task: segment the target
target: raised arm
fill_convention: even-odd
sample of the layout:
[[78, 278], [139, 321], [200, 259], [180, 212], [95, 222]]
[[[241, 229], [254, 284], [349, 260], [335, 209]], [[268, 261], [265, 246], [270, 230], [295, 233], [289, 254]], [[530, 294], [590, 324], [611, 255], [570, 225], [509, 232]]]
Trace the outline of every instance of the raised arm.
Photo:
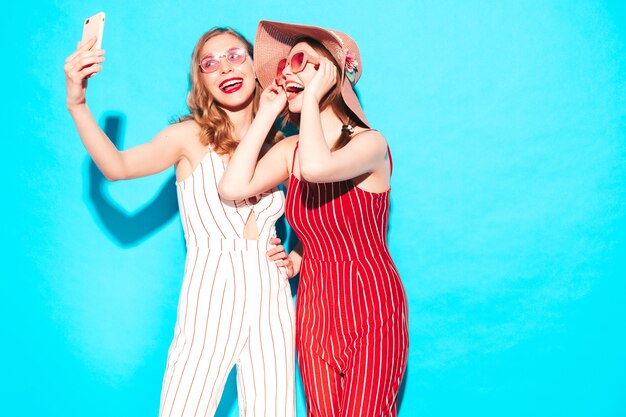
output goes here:
[[319, 67], [314, 77], [304, 91], [300, 125], [299, 150], [298, 154], [301, 176], [308, 181], [320, 183], [341, 181], [354, 178], [367, 173], [373, 172], [377, 169], [384, 169], [387, 151], [387, 144], [383, 135], [376, 131], [369, 131], [358, 134], [345, 147], [332, 152], [326, 141], [322, 125], [320, 110], [320, 102], [323, 97], [335, 84], [337, 75], [337, 68], [328, 59], [321, 57]]
[[160, 172], [176, 163], [182, 155], [182, 145], [175, 132], [181, 128], [176, 125], [170, 126], [157, 135], [151, 142], [123, 152], [118, 150], [98, 125], [86, 103], [86, 91], [88, 80], [102, 70], [101, 64], [104, 60], [104, 51], [91, 49], [95, 43], [95, 37], [87, 41], [79, 43], [76, 51], [66, 59], [64, 68], [66, 79], [66, 105], [73, 119], [81, 139], [87, 151], [107, 179], [112, 180], [135, 178]]
[[258, 157], [265, 139], [278, 115], [285, 105], [286, 99], [283, 92], [278, 90], [276, 86], [272, 85], [263, 92], [259, 109], [251, 125], [234, 152], [230, 159], [225, 172], [218, 186], [218, 190], [222, 198], [236, 200], [251, 197], [272, 188], [285, 181], [289, 174], [289, 168], [287, 160], [289, 141], [284, 140], [276, 144], [259, 160]]

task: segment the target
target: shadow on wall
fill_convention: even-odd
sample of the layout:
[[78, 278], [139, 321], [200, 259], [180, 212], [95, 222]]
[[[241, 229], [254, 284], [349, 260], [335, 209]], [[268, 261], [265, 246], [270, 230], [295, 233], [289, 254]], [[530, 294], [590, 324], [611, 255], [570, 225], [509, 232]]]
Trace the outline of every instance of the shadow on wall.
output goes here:
[[[89, 158], [86, 184], [88, 188], [88, 199], [91, 204], [100, 223], [119, 245], [123, 247], [128, 247], [136, 245], [150, 235], [158, 230], [173, 218], [178, 211], [176, 188], [174, 174], [165, 182], [154, 199], [135, 213], [129, 214], [112, 200], [105, 187], [108, 181], [100, 171], [91, 158]], [[125, 119], [122, 114], [112, 113], [105, 116], [103, 130], [119, 150], [121, 146]]]
[[[100, 223], [112, 238], [122, 247], [131, 247], [139, 244], [146, 238], [156, 232], [176, 215], [178, 211], [177, 193], [174, 174], [167, 179], [154, 199], [135, 213], [129, 214], [115, 202], [111, 198], [106, 189], [107, 180], [90, 157], [88, 158], [87, 187], [88, 198]], [[235, 406], [237, 397], [236, 384], [236, 373], [234, 369], [230, 373], [215, 417], [227, 417]], [[122, 140], [125, 118], [123, 114], [115, 113], [105, 115], [103, 130], [118, 149], [122, 148]]]

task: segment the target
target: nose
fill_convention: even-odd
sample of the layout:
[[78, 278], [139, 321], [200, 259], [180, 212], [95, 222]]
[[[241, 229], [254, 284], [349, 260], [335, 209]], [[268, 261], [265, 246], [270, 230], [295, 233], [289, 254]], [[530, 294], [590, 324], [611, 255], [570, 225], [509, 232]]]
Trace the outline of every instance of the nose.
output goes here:
[[284, 76], [293, 75], [293, 73], [289, 64], [290, 63], [286, 63], [286, 64], [282, 71], [282, 75]]
[[221, 73], [227, 73], [232, 71], [233, 69], [233, 64], [224, 56], [223, 56], [219, 58], [220, 64], [220, 69]]
[[287, 74], [288, 75], [284, 69], [280, 74], [276, 76], [276, 82], [279, 86], [284, 84], [287, 78]]

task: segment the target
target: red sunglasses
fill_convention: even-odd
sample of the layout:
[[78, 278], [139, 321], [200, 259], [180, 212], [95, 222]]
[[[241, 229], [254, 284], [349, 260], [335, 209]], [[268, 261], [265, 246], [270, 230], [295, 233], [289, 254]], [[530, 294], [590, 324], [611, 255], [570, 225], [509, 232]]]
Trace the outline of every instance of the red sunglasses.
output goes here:
[[[292, 73], [297, 73], [302, 72], [308, 63], [314, 64], [316, 71], [319, 67], [319, 62], [317, 59], [307, 55], [303, 52], [297, 52], [292, 55], [289, 61], [289, 65]], [[279, 61], [277, 66], [276, 75], [276, 81], [277, 85], [281, 86], [285, 83], [282, 77], [283, 70], [287, 67], [288, 58], [284, 58]]]

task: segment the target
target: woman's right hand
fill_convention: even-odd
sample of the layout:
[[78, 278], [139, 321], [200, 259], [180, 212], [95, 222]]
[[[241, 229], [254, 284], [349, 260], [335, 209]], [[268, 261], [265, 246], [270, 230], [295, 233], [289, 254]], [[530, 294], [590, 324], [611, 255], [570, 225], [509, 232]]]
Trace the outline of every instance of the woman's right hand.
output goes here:
[[269, 242], [272, 246], [267, 252], [268, 259], [275, 262], [278, 267], [286, 268], [286, 273], [288, 278], [292, 278], [299, 272], [300, 266], [300, 262], [295, 263], [290, 255], [286, 253], [285, 248], [283, 247], [279, 238], [271, 238]]
[[75, 107], [85, 103], [85, 98], [87, 83], [87, 79], [93, 76], [103, 69], [101, 64], [104, 60], [104, 50], [100, 49], [92, 49], [96, 41], [96, 37], [78, 43], [77, 50], [66, 59], [64, 67], [66, 82], [66, 104], [69, 110]]
[[285, 107], [287, 103], [287, 99], [283, 89], [284, 88], [277, 86], [275, 79], [263, 92], [260, 97], [259, 110], [263, 109], [269, 112], [271, 116], [275, 119], [282, 111]]
[[335, 64], [325, 57], [320, 57], [317, 71], [309, 83], [304, 90], [303, 96], [313, 97], [318, 104], [320, 103], [322, 99], [333, 87], [337, 82], [338, 70]]

